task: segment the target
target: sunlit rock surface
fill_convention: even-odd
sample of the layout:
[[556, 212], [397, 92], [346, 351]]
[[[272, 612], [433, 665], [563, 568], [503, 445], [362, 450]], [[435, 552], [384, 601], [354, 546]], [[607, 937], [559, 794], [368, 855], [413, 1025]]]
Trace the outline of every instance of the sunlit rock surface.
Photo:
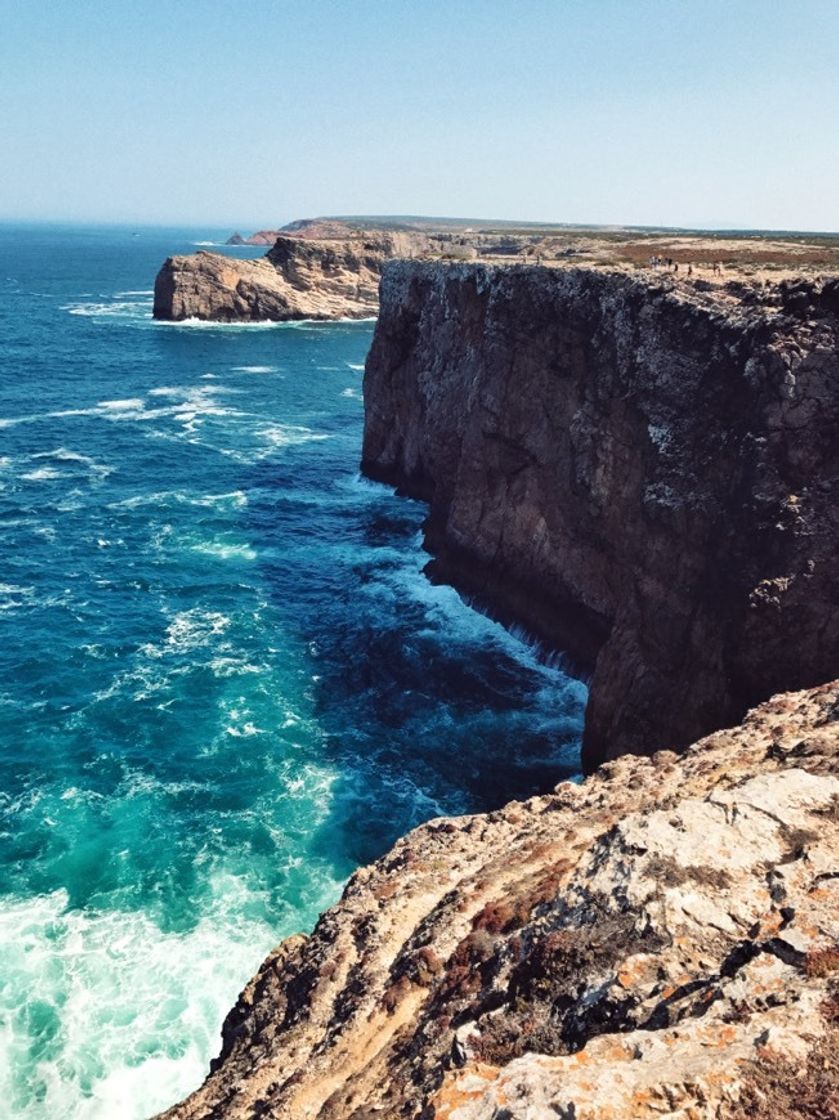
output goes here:
[[402, 839], [383, 860], [354, 874], [340, 902], [323, 916], [311, 937], [292, 937], [270, 956], [227, 1018], [221, 1054], [202, 1089], [165, 1114], [170, 1119], [270, 1117], [288, 1120], [370, 1120], [374, 1117], [421, 1117], [425, 1120], [572, 1119], [825, 1116], [836, 1097], [839, 1008], [839, 682], [810, 691], [779, 695], [750, 714], [739, 727], [711, 735], [678, 756], [670, 752], [611, 761], [581, 785], [564, 783], [553, 793], [482, 816], [432, 821]]
[[349, 240], [315, 240], [279, 235], [266, 256], [256, 260], [243, 260], [227, 255], [203, 251], [190, 255], [167, 258], [155, 280], [153, 317], [164, 320], [194, 319], [227, 322], [310, 319], [362, 318], [375, 316], [378, 308], [378, 285], [383, 262], [396, 255], [414, 256], [426, 242], [423, 237], [394, 233], [360, 237]]

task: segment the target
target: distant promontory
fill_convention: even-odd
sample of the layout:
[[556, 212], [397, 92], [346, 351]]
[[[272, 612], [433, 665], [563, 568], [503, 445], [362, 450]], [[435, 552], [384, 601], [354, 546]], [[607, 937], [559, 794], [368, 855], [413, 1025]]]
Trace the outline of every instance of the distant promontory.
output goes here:
[[837, 240], [826, 235], [739, 234], [621, 227], [589, 227], [479, 220], [407, 217], [318, 218], [296, 220], [278, 229], [263, 229], [246, 236], [236, 232], [227, 241], [230, 246], [270, 246], [264, 257], [256, 260], [208, 251], [166, 259], [155, 282], [154, 317], [175, 322], [190, 319], [230, 322], [269, 320], [365, 318], [377, 315], [379, 279], [384, 263], [392, 258], [437, 260], [462, 263], [479, 260], [497, 264], [542, 264], [556, 269], [575, 266], [633, 273], [643, 269], [700, 287], [724, 278], [780, 280], [807, 270], [836, 269], [839, 258]]

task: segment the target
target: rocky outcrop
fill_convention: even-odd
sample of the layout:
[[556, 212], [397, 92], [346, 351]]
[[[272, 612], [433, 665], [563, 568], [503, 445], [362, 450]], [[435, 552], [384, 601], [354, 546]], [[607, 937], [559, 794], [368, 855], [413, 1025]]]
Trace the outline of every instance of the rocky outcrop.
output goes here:
[[749, 715], [740, 727], [705, 738], [680, 757], [669, 751], [610, 762], [587, 780], [483, 816], [433, 820], [404, 838], [379, 862], [354, 874], [340, 902], [323, 916], [311, 936], [289, 938], [268, 958], [225, 1021], [221, 1053], [203, 1087], [165, 1115], [168, 1120], [372, 1120], [377, 1117], [435, 1120], [584, 1120], [825, 1117], [839, 1116], [839, 682], [808, 692], [780, 695]]
[[453, 583], [573, 656], [592, 676], [584, 744], [586, 767], [627, 751], [681, 748], [710, 730], [736, 722], [749, 707], [782, 689], [812, 686], [839, 672], [839, 280], [712, 286], [615, 271], [393, 262], [382, 277], [381, 311], [365, 375], [364, 471], [430, 502], [427, 536], [433, 577]]
[[155, 280], [153, 317], [163, 320], [197, 319], [226, 322], [309, 319], [365, 318], [376, 315], [378, 307], [378, 284], [383, 263], [392, 256], [414, 256], [422, 249], [424, 239], [404, 234], [385, 234], [344, 240], [314, 240], [297, 237], [278, 237], [265, 257], [257, 260], [244, 260], [205, 251], [167, 259]]

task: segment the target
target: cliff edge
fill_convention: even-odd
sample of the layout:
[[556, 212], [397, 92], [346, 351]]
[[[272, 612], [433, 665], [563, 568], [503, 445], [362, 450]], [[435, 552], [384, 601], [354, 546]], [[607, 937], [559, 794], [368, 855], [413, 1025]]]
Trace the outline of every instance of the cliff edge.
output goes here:
[[340, 902], [323, 916], [310, 937], [291, 937], [268, 958], [225, 1021], [221, 1053], [202, 1088], [164, 1115], [167, 1120], [372, 1120], [379, 1117], [431, 1120], [630, 1120], [729, 1120], [839, 1117], [839, 682], [808, 692], [781, 695], [750, 714], [740, 727], [705, 738], [680, 757], [670, 752], [609, 762], [582, 784], [564, 783], [553, 792], [482, 816], [433, 820], [402, 839], [385, 858], [353, 875]]
[[586, 768], [622, 753], [682, 747], [716, 728], [737, 722], [748, 708], [781, 690], [813, 686], [839, 673], [839, 280], [711, 285], [615, 271], [392, 262], [383, 274], [380, 314], [365, 374], [364, 471], [431, 503], [426, 535], [434, 578], [449, 581], [571, 655], [592, 675], [584, 744]]

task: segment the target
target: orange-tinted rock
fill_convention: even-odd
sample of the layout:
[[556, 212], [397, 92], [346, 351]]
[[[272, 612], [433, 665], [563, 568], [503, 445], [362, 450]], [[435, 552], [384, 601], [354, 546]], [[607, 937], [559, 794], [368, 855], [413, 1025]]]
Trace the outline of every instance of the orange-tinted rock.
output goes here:
[[[756, 710], [737, 728], [711, 735], [664, 769], [627, 755], [580, 785], [562, 784], [553, 794], [456, 822], [430, 822], [398, 842], [388, 856], [353, 875], [340, 902], [323, 916], [310, 937], [289, 939], [267, 960], [224, 1024], [222, 1053], [202, 1088], [166, 1114], [168, 1120], [246, 1120], [258, 1115], [278, 1120], [417, 1120], [528, 1120], [558, 1116], [580, 1120], [743, 1120], [747, 1116], [776, 1117], [771, 1093], [797, 1094], [798, 1072], [810, 1066], [828, 1083], [837, 1071], [824, 1065], [835, 1039], [839, 996], [839, 684], [785, 697]], [[509, 920], [486, 922], [503, 911]], [[802, 755], [802, 742], [818, 744]]]

